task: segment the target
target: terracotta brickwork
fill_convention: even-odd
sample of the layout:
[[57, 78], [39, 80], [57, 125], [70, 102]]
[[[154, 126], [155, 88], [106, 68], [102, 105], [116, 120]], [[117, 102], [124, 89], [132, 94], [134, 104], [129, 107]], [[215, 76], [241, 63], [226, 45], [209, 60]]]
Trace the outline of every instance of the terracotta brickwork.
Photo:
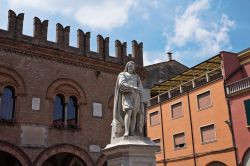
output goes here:
[[[78, 44], [77, 48], [69, 46], [70, 26], [63, 27], [60, 23], [56, 27], [56, 42], [47, 41], [48, 20], [42, 21], [36, 17], [34, 19], [34, 36], [27, 36], [22, 34], [24, 14], [16, 14], [10, 10], [9, 15], [8, 31], [0, 30], [0, 96], [2, 96], [4, 88], [8, 86], [13, 87], [15, 94], [15, 103], [14, 118], [7, 122], [0, 122], [0, 150], [16, 157], [21, 164], [26, 166], [33, 165], [41, 166], [46, 160], [54, 155], [61, 153], [68, 153], [76, 156], [88, 166], [101, 166], [105, 163], [106, 159], [101, 152], [92, 152], [88, 149], [90, 145], [96, 145], [102, 149], [110, 142], [110, 138], [114, 89], [117, 76], [117, 74], [123, 70], [127, 61], [132, 60], [136, 62], [140, 76], [144, 79], [145, 73], [143, 66], [143, 61], [142, 52], [143, 44], [132, 40], [132, 54], [127, 55], [127, 46], [125, 42], [116, 41], [116, 57], [109, 56], [109, 38], [104, 38], [100, 35], [97, 36], [97, 51], [95, 52], [90, 50], [90, 33], [78, 29], [77, 34]], [[63, 94], [66, 99], [70, 96], [75, 96], [77, 99], [78, 115], [78, 123], [76, 128], [69, 128], [66, 126], [59, 128], [53, 126], [53, 120], [54, 102], [56, 94]], [[21, 146], [21, 139], [23, 139], [21, 128], [24, 125], [33, 125], [45, 127], [46, 131], [44, 136], [46, 144], [39, 147]], [[102, 104], [102, 117], [93, 117], [93, 101]], [[32, 98], [40, 98], [40, 110], [32, 110]]]

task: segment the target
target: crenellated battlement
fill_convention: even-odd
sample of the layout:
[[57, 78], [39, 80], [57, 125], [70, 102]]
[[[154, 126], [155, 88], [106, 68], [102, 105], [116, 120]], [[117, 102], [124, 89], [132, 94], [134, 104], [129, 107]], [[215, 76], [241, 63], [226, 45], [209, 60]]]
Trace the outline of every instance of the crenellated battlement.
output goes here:
[[143, 67], [143, 43], [139, 43], [133, 39], [132, 44], [132, 54], [127, 54], [127, 42], [122, 42], [118, 40], [115, 41], [115, 57], [110, 56], [109, 51], [109, 37], [105, 38], [99, 34], [97, 37], [97, 51], [90, 51], [90, 39], [91, 35], [90, 32], [85, 32], [80, 29], [77, 30], [77, 47], [73, 47], [69, 45], [70, 31], [70, 26], [65, 27], [59, 23], [56, 24], [56, 42], [52, 42], [47, 40], [48, 30], [48, 25], [49, 21], [47, 20], [41, 21], [38, 17], [34, 17], [33, 22], [33, 36], [28, 36], [23, 34], [23, 29], [24, 13], [17, 14], [13, 11], [9, 9], [8, 16], [8, 30], [6, 31], [0, 29], [0, 37], [4, 37], [13, 39], [19, 41], [25, 41], [23, 42], [41, 46], [46, 47], [59, 49], [67, 52], [71, 52], [85, 57], [97, 59], [98, 60], [111, 62], [125, 65], [127, 61], [133, 60], [139, 66]]
[[46, 42], [47, 40], [48, 24], [48, 20], [44, 20], [42, 23], [41, 20], [39, 18], [35, 17], [33, 20], [33, 24], [34, 28], [33, 33], [34, 38], [41, 42]]
[[8, 31], [14, 36], [18, 35], [16, 36], [22, 35], [23, 26], [24, 14], [25, 13], [21, 13], [17, 15], [16, 15], [14, 11], [10, 10], [9, 9], [8, 16]]

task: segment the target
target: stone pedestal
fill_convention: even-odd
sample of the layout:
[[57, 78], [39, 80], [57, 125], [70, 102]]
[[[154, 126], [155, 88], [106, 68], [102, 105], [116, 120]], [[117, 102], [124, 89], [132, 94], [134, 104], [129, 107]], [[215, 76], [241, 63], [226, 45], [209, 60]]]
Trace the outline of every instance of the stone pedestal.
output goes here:
[[111, 143], [113, 144], [108, 144], [103, 151], [103, 153], [107, 156], [108, 160], [108, 166], [154, 166], [156, 165], [155, 158], [155, 153], [159, 151], [160, 151], [160, 147], [148, 138], [144, 137], [134, 136], [130, 136], [128, 137], [121, 137], [116, 139]]

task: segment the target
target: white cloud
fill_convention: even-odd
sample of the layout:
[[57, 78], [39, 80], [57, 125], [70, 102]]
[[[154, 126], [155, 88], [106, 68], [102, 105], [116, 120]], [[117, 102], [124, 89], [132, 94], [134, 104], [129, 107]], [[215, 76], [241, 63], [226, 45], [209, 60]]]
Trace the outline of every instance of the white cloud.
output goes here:
[[150, 13], [146, 12], [142, 14], [142, 18], [145, 20], [149, 20], [149, 14]]
[[[162, 52], [148, 51], [144, 51], [143, 54], [144, 66], [147, 66], [152, 64], [159, 63], [165, 61], [167, 61], [167, 56]], [[152, 58], [153, 56], [153, 60]]]
[[30, 9], [34, 9], [39, 10], [43, 12], [57, 13], [61, 13], [68, 16], [72, 16], [81, 24], [89, 27], [95, 29], [104, 29], [106, 30], [121, 26], [128, 22], [129, 13], [133, 8], [137, 6], [138, 0], [125, 0], [121, 1], [111, 0], [104, 1], [96, 0], [90, 0], [84, 1], [78, 0], [74, 0], [74, 2], [66, 0], [34, 0], [36, 1], [30, 0], [10, 0], [9, 3], [10, 8], [17, 9], [23, 8]]
[[197, 27], [201, 27], [201, 21], [198, 16], [202, 10], [207, 9], [209, 5], [208, 0], [201, 0], [195, 2], [189, 6], [188, 6], [186, 10], [182, 15], [178, 16], [176, 16], [175, 21], [175, 29], [174, 31], [175, 35], [171, 38], [170, 43], [178, 46], [182, 46], [187, 42], [191, 40], [191, 38], [196, 31], [197, 29]]
[[129, 10], [136, 5], [136, 1], [130, 0], [126, 0], [124, 1], [108, 1], [102, 2], [98, 4], [83, 5], [77, 10], [75, 14], [76, 18], [82, 25], [86, 25], [92, 28], [99, 29], [112, 29], [116, 27], [118, 27], [124, 24], [128, 21]]
[[52, 0], [54, 1], [46, 0], [9, 0], [9, 4], [10, 8], [17, 9], [25, 8], [30, 9], [34, 9], [52, 13], [59, 12], [63, 14], [69, 14], [73, 12], [74, 11], [74, 7], [78, 7], [72, 5], [72, 2], [65, 0]]
[[153, 7], [157, 9], [159, 7], [159, 3], [158, 0], [150, 0], [150, 4], [151, 3]]
[[[172, 49], [177, 57], [177, 59], [181, 59], [185, 56], [189, 56], [189, 58], [198, 58], [212, 56], [214, 55], [223, 49], [230, 49], [231, 47], [230, 42], [229, 31], [235, 26], [235, 22], [229, 19], [227, 15], [223, 14], [216, 18], [220, 18], [214, 22], [210, 22], [212, 18], [209, 17], [209, 15], [205, 15], [211, 4], [211, 1], [207, 0], [198, 0], [193, 3], [189, 5], [183, 13], [179, 15], [176, 15], [175, 20], [174, 29], [174, 33], [168, 36], [166, 48], [167, 50]], [[188, 50], [182, 51], [190, 46], [196, 48], [196, 51], [192, 50], [188, 51]]]

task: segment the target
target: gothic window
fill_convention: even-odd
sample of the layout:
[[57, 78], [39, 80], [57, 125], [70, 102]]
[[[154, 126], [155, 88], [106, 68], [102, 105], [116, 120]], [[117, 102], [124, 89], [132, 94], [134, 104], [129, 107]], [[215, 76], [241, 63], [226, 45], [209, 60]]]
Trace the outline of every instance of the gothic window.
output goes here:
[[[51, 127], [58, 128], [68, 128], [77, 129], [79, 126], [80, 121], [79, 120], [80, 109], [82, 109], [81, 105], [86, 104], [86, 98], [84, 93], [82, 89], [76, 81], [68, 79], [59, 79], [55, 81], [48, 87], [47, 94], [47, 98], [50, 102], [52, 104], [51, 107], [54, 108], [51, 112], [53, 111], [53, 118], [54, 122]], [[54, 123], [57, 122], [58, 120], [58, 123]]]
[[77, 128], [78, 126], [78, 109], [77, 98], [73, 96], [68, 97], [64, 97], [64, 95], [60, 94], [58, 95], [56, 95], [54, 103], [54, 109], [53, 122], [53, 126], [57, 128]]
[[64, 99], [63, 95], [56, 95], [55, 99], [54, 108], [53, 123], [56, 124], [62, 124], [64, 121]]
[[77, 99], [74, 97], [73, 96], [69, 97], [69, 98], [67, 106], [67, 123], [68, 125], [73, 124], [77, 124]]
[[15, 103], [15, 93], [14, 88], [10, 87], [12, 86], [8, 86], [4, 88], [2, 96], [0, 96], [0, 119], [9, 120], [14, 119]]

